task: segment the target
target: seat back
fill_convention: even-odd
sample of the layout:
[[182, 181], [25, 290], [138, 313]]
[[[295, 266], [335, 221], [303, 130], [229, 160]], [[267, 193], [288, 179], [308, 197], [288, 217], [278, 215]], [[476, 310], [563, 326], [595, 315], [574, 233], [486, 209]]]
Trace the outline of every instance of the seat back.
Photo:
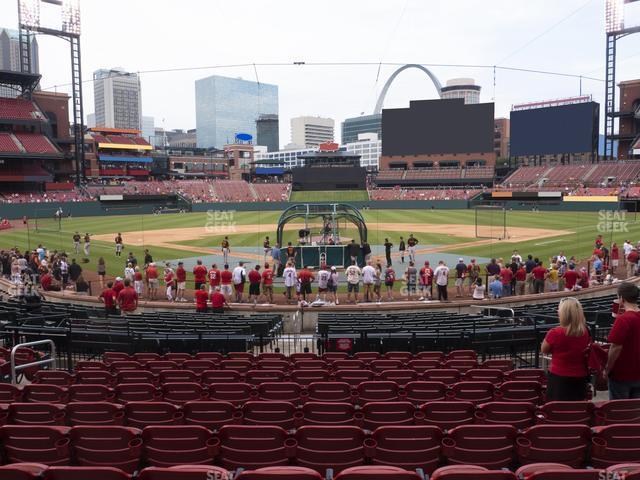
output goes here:
[[473, 423], [474, 419], [474, 413], [475, 409], [474, 404], [470, 402], [458, 401], [454, 402], [448, 401], [432, 401], [424, 404], [420, 406], [420, 410], [424, 416], [424, 423], [437, 426], [443, 429], [451, 429], [459, 425]]
[[512, 425], [520, 430], [531, 426], [536, 423], [536, 406], [528, 402], [503, 402], [495, 401], [478, 405], [475, 414], [476, 423], [494, 425]]
[[368, 450], [374, 464], [395, 466], [413, 470], [420, 468], [429, 475], [437, 468], [440, 462], [441, 452], [442, 431], [439, 427], [424, 425], [411, 425], [409, 426], [383, 426], [376, 429], [372, 434], [373, 446]]
[[71, 443], [73, 447], [75, 462], [82, 466], [109, 466], [118, 468], [128, 473], [133, 473], [138, 467], [141, 458], [142, 448], [141, 430], [135, 428], [118, 426], [78, 426], [71, 429], [70, 433]]
[[539, 409], [539, 415], [542, 423], [551, 424], [579, 424], [592, 425], [594, 420], [594, 413], [595, 407], [592, 401], [552, 401], [542, 405]]
[[227, 425], [220, 428], [217, 436], [219, 452], [217, 463], [230, 470], [235, 470], [240, 467], [249, 470], [266, 467], [287, 465], [295, 453], [295, 443], [285, 442], [287, 438], [287, 433], [284, 429], [274, 426], [234, 425]]
[[148, 426], [169, 425], [178, 425], [183, 423], [183, 415], [177, 406], [167, 402], [128, 402], [125, 406], [125, 417], [127, 425], [142, 429]]
[[353, 387], [357, 387], [361, 383], [365, 381], [371, 381], [375, 379], [375, 375], [372, 371], [364, 369], [342, 369], [336, 371], [334, 377], [336, 381], [343, 382], [347, 383]]
[[191, 401], [206, 400], [208, 397], [208, 391], [198, 383], [194, 382], [174, 382], [170, 383], [165, 383], [161, 386], [163, 399], [168, 402], [178, 405], [182, 405], [187, 402]]
[[165, 468], [161, 467], [148, 467], [142, 470], [137, 476], [137, 480], [232, 480], [232, 474], [226, 470], [222, 468], [210, 465], [184, 465]]
[[409, 402], [369, 402], [362, 407], [363, 421], [364, 429], [374, 430], [380, 426], [395, 425], [410, 425], [414, 423], [417, 415], [415, 407]]
[[412, 382], [408, 382], [404, 387], [405, 400], [409, 401], [417, 405], [427, 402], [444, 400], [447, 392], [447, 387], [444, 383], [436, 381], [416, 381]]
[[59, 466], [48, 468], [43, 474], [43, 480], [83, 480], [90, 478], [97, 480], [130, 480], [132, 476], [117, 468], [105, 466], [79, 467], [81, 466]]
[[69, 435], [70, 428], [61, 426], [12, 425], [0, 426], [0, 434], [7, 463], [38, 463], [50, 466], [69, 464], [71, 453]]
[[331, 467], [336, 473], [350, 467], [364, 464], [365, 459], [364, 448], [365, 433], [360, 428], [353, 426], [304, 426], [296, 430], [295, 439], [297, 443], [296, 452], [296, 464], [313, 469], [323, 474]]
[[627, 399], [623, 400], [613, 400], [604, 402], [595, 410], [595, 421], [597, 425], [606, 425], [620, 423], [640, 423], [640, 399]]
[[450, 430], [442, 442], [442, 450], [449, 463], [479, 465], [489, 469], [495, 469], [508, 468], [514, 461], [514, 446], [517, 433], [516, 428], [510, 425], [462, 425]]
[[125, 403], [132, 401], [144, 401], [149, 402], [160, 401], [162, 398], [162, 392], [154, 385], [150, 383], [127, 383], [123, 384], [117, 384], [114, 389], [116, 402]]
[[297, 412], [295, 406], [289, 402], [277, 401], [250, 401], [245, 403], [242, 409], [244, 423], [248, 425], [263, 425], [267, 426], [274, 425], [281, 427], [286, 430], [292, 429], [301, 422], [301, 413]]
[[190, 425], [175, 425], [171, 426], [148, 426], [143, 431], [142, 436], [146, 462], [151, 466], [166, 467], [190, 464], [196, 465], [203, 464], [212, 464], [215, 456], [214, 442], [211, 431], [202, 426]]
[[66, 405], [67, 422], [72, 426], [83, 425], [124, 425], [124, 406], [108, 402], [72, 402]]
[[283, 467], [267, 467], [254, 470], [243, 471], [235, 477], [235, 480], [324, 480], [324, 477], [317, 472], [306, 467], [290, 466], [285, 466]]
[[366, 381], [359, 384], [356, 389], [357, 397], [356, 399], [359, 404], [364, 404], [368, 402], [391, 402], [399, 400], [398, 393], [399, 389], [397, 384], [395, 382], [387, 381]]
[[[281, 381], [283, 382], [264, 382], [259, 385], [257, 389], [259, 400], [274, 400], [291, 402], [295, 404], [299, 404], [301, 400], [302, 389], [298, 383]], [[306, 391], [305, 393], [305, 400], [306, 398]]]
[[65, 406], [61, 404], [47, 403], [13, 403], [9, 405], [8, 414], [9, 423], [13, 425], [32, 425], [36, 426], [49, 425], [59, 425], [61, 426], [66, 424], [66, 419]]
[[543, 424], [533, 426], [523, 431], [521, 435], [516, 439], [518, 458], [521, 464], [526, 464], [544, 462], [551, 462], [565, 464], [577, 469], [584, 463], [591, 438], [591, 429], [585, 425], [561, 425]]
[[107, 386], [100, 384], [73, 384], [68, 387], [68, 398], [69, 402], [109, 402], [114, 400], [115, 395], [112, 389]]
[[342, 402], [321, 402], [309, 401], [304, 404], [302, 408], [303, 416], [303, 424], [308, 425], [353, 425], [357, 422], [354, 417], [355, 413], [355, 408], [352, 403]]
[[533, 380], [512, 380], [502, 383], [496, 393], [496, 397], [501, 401], [532, 402], [538, 404], [542, 399], [542, 385], [540, 382]]
[[602, 426], [594, 428], [591, 449], [591, 461], [594, 467], [599, 468], [608, 468], [618, 464], [638, 462], [640, 459], [640, 424], [613, 424], [615, 425]]
[[246, 383], [236, 382], [238, 383], [212, 383], [208, 385], [209, 399], [216, 400], [227, 401], [235, 405], [241, 405], [248, 401], [253, 400], [257, 398], [257, 392], [252, 386]]
[[388, 466], [358, 466], [344, 470], [335, 477], [335, 480], [421, 480], [422, 478], [418, 473], [409, 471], [398, 467]]
[[224, 425], [237, 424], [242, 424], [242, 413], [232, 403], [223, 401], [194, 401], [185, 403], [182, 409], [184, 416], [184, 423], [194, 425], [201, 425], [215, 431]]
[[335, 382], [314, 382], [308, 385], [308, 401], [325, 402], [351, 402], [353, 397], [352, 389], [349, 383], [337, 381]]

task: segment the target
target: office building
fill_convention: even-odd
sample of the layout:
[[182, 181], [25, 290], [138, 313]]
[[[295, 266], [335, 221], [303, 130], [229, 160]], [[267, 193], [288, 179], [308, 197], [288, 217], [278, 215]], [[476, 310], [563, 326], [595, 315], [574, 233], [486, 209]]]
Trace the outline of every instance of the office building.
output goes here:
[[309, 148], [291, 145], [292, 148], [286, 148], [282, 150], [273, 152], [264, 152], [264, 150], [259, 148], [254, 151], [254, 157], [256, 161], [266, 160], [277, 165], [281, 165], [286, 169], [291, 169], [291, 168], [304, 166], [304, 161], [301, 157], [319, 150], [316, 148]]
[[306, 116], [296, 117], [291, 119], [291, 133], [292, 143], [305, 146], [306, 148], [317, 147], [322, 143], [334, 141], [334, 120], [329, 118]]
[[624, 81], [619, 83], [620, 95], [619, 106], [620, 116], [617, 152], [619, 160], [637, 160], [640, 156], [640, 78], [634, 80]]
[[101, 69], [94, 72], [93, 77], [94, 90], [95, 122], [97, 127], [142, 130], [141, 90], [140, 79], [136, 73], [131, 73], [119, 68]]
[[155, 133], [155, 129], [154, 118], [153, 116], [142, 116], [141, 133], [141, 137], [151, 144], [152, 144]]
[[279, 150], [279, 119], [277, 114], [261, 114], [256, 121], [256, 145], [267, 146], [267, 151], [270, 152]]
[[510, 125], [510, 119], [506, 118], [496, 118], [494, 122], [494, 150], [496, 154], [496, 158], [509, 158]]
[[344, 145], [358, 141], [358, 135], [366, 133], [375, 133], [380, 139], [382, 135], [382, 114], [375, 114], [373, 115], [365, 115], [345, 119], [342, 123], [341, 136], [341, 144]]
[[382, 143], [377, 134], [373, 133], [361, 133], [355, 142], [351, 142], [344, 145], [346, 151], [360, 156], [360, 165], [368, 170], [378, 170], [379, 166], [379, 160], [382, 153]]
[[474, 78], [455, 78], [447, 81], [445, 86], [441, 90], [441, 99], [451, 99], [460, 98], [464, 99], [465, 104], [476, 104], [480, 103], [480, 95], [481, 87], [475, 84]]
[[234, 142], [236, 134], [241, 133], [250, 134], [255, 142], [257, 136], [256, 121], [263, 114], [278, 115], [278, 87], [274, 85], [214, 75], [195, 81], [197, 145], [200, 149], [213, 147], [221, 148]]
[[[16, 30], [4, 28], [0, 28], [0, 70], [21, 71], [19, 34]], [[39, 73], [39, 52], [37, 38], [33, 36], [30, 43], [31, 49], [31, 73]]]

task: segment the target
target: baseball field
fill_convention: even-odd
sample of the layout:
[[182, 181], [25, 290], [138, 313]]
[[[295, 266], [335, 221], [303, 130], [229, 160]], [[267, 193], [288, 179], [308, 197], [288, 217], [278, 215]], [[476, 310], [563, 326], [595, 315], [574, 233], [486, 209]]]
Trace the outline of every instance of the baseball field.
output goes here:
[[[0, 248], [36, 248], [40, 243], [50, 250], [67, 251], [72, 258], [84, 259], [84, 254], [74, 254], [72, 236], [76, 231], [83, 235], [88, 232], [92, 237], [89, 259], [83, 268], [94, 272], [98, 257], [104, 257], [109, 275], [122, 275], [126, 256], [130, 251], [142, 262], [144, 249], [148, 249], [156, 262], [170, 261], [173, 265], [182, 259], [188, 269], [200, 257], [206, 264], [222, 263], [220, 244], [224, 236], [228, 236], [231, 246], [230, 264], [242, 260], [251, 265], [264, 260], [262, 245], [265, 235], [270, 236], [271, 244], [275, 244], [277, 221], [281, 212], [243, 212], [226, 210], [201, 213], [187, 213], [66, 218], [59, 222], [40, 219], [37, 229], [32, 219], [27, 228], [14, 221], [16, 228], [0, 231]], [[531, 254], [545, 261], [560, 251], [580, 259], [589, 259], [596, 235], [602, 234], [606, 245], [616, 242], [620, 245], [627, 238], [634, 242], [640, 238], [640, 226], [633, 215], [622, 212], [553, 212], [509, 211], [506, 215], [506, 238], [477, 238], [475, 210], [362, 210], [368, 229], [368, 239], [376, 256], [384, 257], [383, 243], [387, 237], [393, 244], [394, 265], [400, 262], [398, 248], [400, 236], [406, 238], [412, 233], [418, 240], [417, 261], [444, 259], [451, 267], [461, 256], [467, 261], [472, 257], [483, 263], [491, 258], [509, 258], [515, 249], [523, 256]], [[122, 233], [125, 245], [122, 258], [115, 257], [114, 238], [118, 232]], [[295, 242], [300, 224], [287, 224], [283, 240]], [[342, 239], [346, 241], [355, 236], [355, 230], [344, 224], [341, 228]]]

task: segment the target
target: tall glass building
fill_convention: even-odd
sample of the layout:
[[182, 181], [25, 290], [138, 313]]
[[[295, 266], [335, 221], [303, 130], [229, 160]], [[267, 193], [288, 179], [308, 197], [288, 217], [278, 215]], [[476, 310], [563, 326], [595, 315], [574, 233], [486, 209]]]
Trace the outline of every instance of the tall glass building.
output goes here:
[[256, 139], [256, 120], [263, 114], [278, 114], [278, 87], [274, 85], [214, 75], [195, 81], [197, 146], [201, 148], [217, 147], [222, 149], [225, 144], [233, 143], [237, 133], [249, 133]]
[[358, 141], [358, 135], [365, 133], [373, 133], [377, 134], [378, 138], [382, 138], [382, 116], [379, 114], [374, 114], [372, 115], [363, 115], [358, 117], [348, 118], [343, 121], [342, 124], [341, 144], [345, 145], [349, 143], [353, 143]]

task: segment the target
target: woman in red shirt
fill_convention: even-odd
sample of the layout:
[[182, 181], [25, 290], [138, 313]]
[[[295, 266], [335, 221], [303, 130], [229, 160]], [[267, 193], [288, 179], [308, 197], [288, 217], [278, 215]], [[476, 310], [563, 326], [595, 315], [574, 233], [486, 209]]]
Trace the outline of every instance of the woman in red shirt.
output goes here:
[[572, 297], [568, 297], [561, 300], [558, 308], [559, 326], [550, 329], [541, 345], [541, 353], [552, 355], [552, 361], [548, 374], [547, 401], [581, 401], [586, 400], [588, 376], [585, 351], [590, 342], [590, 338], [581, 304], [578, 300]]

